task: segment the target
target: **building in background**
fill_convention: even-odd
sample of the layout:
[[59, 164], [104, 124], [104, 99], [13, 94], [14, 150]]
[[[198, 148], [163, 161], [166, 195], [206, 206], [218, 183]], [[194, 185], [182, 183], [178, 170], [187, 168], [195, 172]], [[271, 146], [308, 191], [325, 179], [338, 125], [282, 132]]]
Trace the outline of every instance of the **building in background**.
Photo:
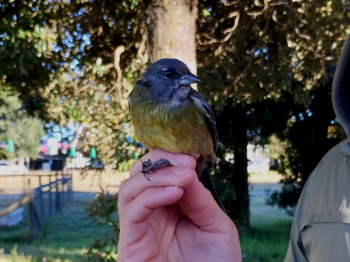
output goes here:
[[249, 161], [248, 164], [248, 173], [260, 173], [264, 174], [268, 171], [270, 170], [270, 165], [269, 150], [267, 147], [259, 146], [261, 145], [248, 144], [247, 149], [247, 157]]
[[[268, 171], [270, 170], [270, 166], [269, 149], [266, 147], [260, 145], [256, 145], [251, 143], [248, 143], [247, 149], [248, 167], [248, 173], [260, 173], [264, 174]], [[225, 160], [231, 163], [234, 163], [234, 155], [233, 153], [229, 153], [227, 154], [226, 155]]]

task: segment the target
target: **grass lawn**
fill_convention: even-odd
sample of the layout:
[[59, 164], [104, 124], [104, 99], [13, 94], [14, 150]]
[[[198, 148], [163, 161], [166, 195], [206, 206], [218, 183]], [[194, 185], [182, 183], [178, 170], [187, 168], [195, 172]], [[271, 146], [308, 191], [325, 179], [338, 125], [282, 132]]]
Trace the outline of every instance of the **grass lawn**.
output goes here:
[[[71, 206], [67, 207], [62, 214], [55, 217], [46, 225], [39, 238], [32, 242], [22, 241], [14, 236], [14, 232], [10, 233], [3, 230], [0, 231], [0, 249], [4, 249], [6, 255], [0, 255], [0, 262], [7, 262], [81, 262], [85, 260], [83, 255], [87, 250], [95, 237], [103, 237], [106, 229], [92, 223], [85, 218], [85, 210], [89, 202], [93, 200], [93, 196], [85, 197], [81, 195], [74, 197]], [[292, 218], [287, 216], [283, 211], [265, 205], [265, 196], [263, 192], [269, 184], [261, 184], [253, 188], [251, 199], [251, 223], [252, 229], [251, 233], [241, 236], [242, 253], [245, 257], [244, 262], [279, 262], [283, 261], [287, 249]], [[15, 252], [11, 255], [10, 251], [17, 247]], [[21, 252], [25, 254], [25, 257], [21, 256]]]
[[251, 221], [252, 231], [248, 234], [240, 236], [242, 250], [242, 254], [245, 256], [244, 262], [283, 262], [287, 250], [292, 222], [292, 218], [288, 216], [281, 210], [265, 205], [265, 197], [258, 195], [256, 197], [254, 194], [251, 198]]
[[[36, 240], [31, 242], [20, 240], [19, 235], [15, 232], [23, 232], [22, 227], [9, 231], [1, 229], [0, 234], [0, 249], [4, 249], [5, 254], [11, 254], [11, 249], [13, 254], [8, 256], [0, 256], [0, 262], [61, 262], [77, 262], [84, 261], [84, 254], [92, 243], [94, 238], [99, 237], [103, 237], [106, 229], [95, 224], [86, 219], [85, 214], [85, 210], [89, 203], [94, 199], [93, 195], [74, 197], [69, 207], [64, 208], [62, 213], [52, 218], [50, 222], [46, 224], [42, 231], [40, 236]], [[20, 255], [24, 253], [27, 259]]]

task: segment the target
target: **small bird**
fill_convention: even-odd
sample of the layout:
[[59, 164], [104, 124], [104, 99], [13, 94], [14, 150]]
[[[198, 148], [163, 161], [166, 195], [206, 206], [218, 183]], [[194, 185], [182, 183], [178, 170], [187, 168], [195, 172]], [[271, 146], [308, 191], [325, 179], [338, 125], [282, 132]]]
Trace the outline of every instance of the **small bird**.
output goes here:
[[[205, 187], [209, 190], [220, 207], [225, 210], [218, 196], [211, 179], [210, 169], [218, 160], [215, 153], [220, 144], [216, 128], [216, 124], [212, 110], [208, 102], [195, 90], [190, 85], [201, 81], [194, 75], [193, 75], [185, 64], [179, 60], [167, 58], [156, 61], [152, 64], [135, 84], [128, 98], [129, 103], [129, 107], [136, 136], [140, 143], [148, 149], [160, 148], [175, 153], [181, 153], [191, 155], [201, 155], [197, 161], [196, 171], [199, 178]], [[164, 159], [160, 159], [152, 163], [151, 160], [143, 161], [141, 173], [150, 181], [149, 172], [171, 165], [170, 161]]]

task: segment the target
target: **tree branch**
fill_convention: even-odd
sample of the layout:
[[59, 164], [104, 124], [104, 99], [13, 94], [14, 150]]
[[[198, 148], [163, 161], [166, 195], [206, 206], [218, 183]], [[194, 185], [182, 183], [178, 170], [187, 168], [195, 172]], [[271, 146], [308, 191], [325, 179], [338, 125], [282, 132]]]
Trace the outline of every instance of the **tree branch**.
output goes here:
[[241, 1], [235, 1], [231, 3], [227, 3], [223, 2], [223, 3], [226, 7], [231, 6], [237, 4], [241, 3], [239, 2]]
[[[262, 40], [266, 33], [269, 27], [269, 24], [272, 16], [273, 10], [273, 8], [272, 8], [269, 13], [268, 17], [263, 30], [254, 47], [254, 50], [257, 50], [260, 45]], [[246, 66], [244, 70], [237, 76], [233, 82], [233, 85], [237, 84], [242, 78], [246, 76], [246, 74], [250, 68], [254, 59], [254, 52], [250, 57]]]
[[117, 90], [118, 97], [120, 102], [120, 104], [123, 110], [125, 110], [127, 106], [125, 99], [123, 99], [122, 92], [121, 87], [122, 89], [121, 79], [122, 81], [122, 71], [120, 65], [120, 57], [121, 55], [126, 49], [124, 45], [121, 45], [117, 47], [114, 52], [114, 66], [117, 72], [117, 81], [113, 87], [108, 91], [106, 95], [108, 96], [110, 94], [115, 90]]
[[[209, 45], [215, 43], [223, 43], [230, 39], [230, 38], [235, 30], [237, 29], [239, 23], [240, 17], [240, 12], [238, 11], [232, 11], [234, 12], [230, 12], [228, 16], [224, 18], [221, 19], [220, 22], [221, 23], [227, 19], [229, 19], [235, 17], [234, 25], [232, 27], [225, 29], [223, 33], [227, 35], [222, 38], [220, 38], [214, 37], [208, 34], [201, 35], [209, 39], [209, 41], [202, 41], [199, 35], [197, 38], [200, 45]], [[214, 30], [219, 26], [216, 23]]]
[[144, 57], [143, 53], [145, 52], [146, 46], [147, 35], [144, 31], [142, 34], [142, 40], [138, 49], [137, 53], [139, 57], [140, 57], [142, 61], [144, 61]]
[[252, 16], [257, 16], [261, 15], [268, 9], [269, 5], [268, 0], [264, 0], [264, 6], [262, 10], [258, 11], [256, 11], [246, 12], [247, 15]]

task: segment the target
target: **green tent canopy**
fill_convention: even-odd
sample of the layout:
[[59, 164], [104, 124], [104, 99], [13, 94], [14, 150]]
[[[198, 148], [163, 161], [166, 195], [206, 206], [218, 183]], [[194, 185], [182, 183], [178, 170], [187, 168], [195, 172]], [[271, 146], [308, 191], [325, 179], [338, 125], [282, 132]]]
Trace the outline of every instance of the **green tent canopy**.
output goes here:
[[13, 140], [8, 140], [8, 146], [7, 150], [10, 152], [14, 152], [14, 145]]
[[88, 156], [92, 159], [95, 159], [96, 157], [96, 151], [95, 147], [92, 147], [90, 151], [90, 155]]
[[76, 158], [76, 148], [75, 147], [71, 147], [70, 149], [69, 156], [74, 158], [75, 156]]
[[52, 156], [53, 156], [53, 147], [49, 147], [49, 155]]

